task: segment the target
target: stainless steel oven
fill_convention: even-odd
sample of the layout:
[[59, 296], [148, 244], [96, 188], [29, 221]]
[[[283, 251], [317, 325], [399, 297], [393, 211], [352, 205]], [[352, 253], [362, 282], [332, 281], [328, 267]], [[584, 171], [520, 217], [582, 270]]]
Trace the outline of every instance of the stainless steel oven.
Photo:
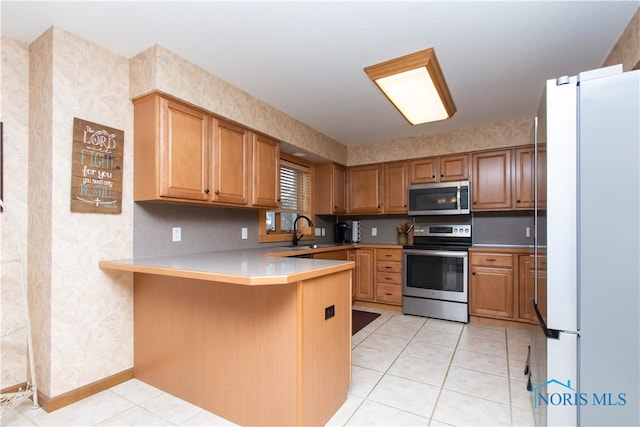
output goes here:
[[471, 225], [414, 224], [414, 244], [404, 246], [403, 313], [468, 323], [468, 249], [471, 244]]

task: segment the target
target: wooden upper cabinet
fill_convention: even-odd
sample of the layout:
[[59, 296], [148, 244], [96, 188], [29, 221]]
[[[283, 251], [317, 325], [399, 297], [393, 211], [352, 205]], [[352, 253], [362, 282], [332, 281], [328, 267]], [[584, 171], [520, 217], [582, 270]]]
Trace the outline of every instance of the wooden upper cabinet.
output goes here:
[[511, 209], [511, 149], [498, 150], [474, 153], [472, 155], [472, 207], [472, 211], [489, 210], [507, 210]]
[[469, 153], [453, 155], [410, 160], [410, 183], [414, 184], [444, 182], [456, 181], [469, 179]]
[[239, 125], [225, 121], [203, 111], [161, 94], [153, 93], [133, 101], [134, 107], [134, 200], [166, 200], [239, 205], [260, 208], [274, 208], [279, 206], [279, 169], [280, 145], [278, 141], [257, 134]]
[[410, 182], [411, 184], [432, 183], [438, 182], [439, 175], [438, 168], [438, 157], [432, 157], [430, 158], [416, 159], [410, 161], [410, 175], [411, 173]]
[[[533, 146], [514, 148], [514, 156], [513, 163], [514, 167], [513, 174], [513, 209], [533, 209], [535, 201], [535, 180], [537, 176], [538, 185], [538, 193], [540, 197], [538, 201], [539, 207], [544, 209], [546, 205], [546, 146], [539, 147], [537, 155], [537, 164], [534, 159], [535, 155], [535, 150]], [[536, 165], [537, 167], [537, 175], [536, 174]]]
[[516, 209], [530, 209], [534, 207], [534, 157], [535, 155], [533, 147], [518, 148], [514, 150], [514, 168], [513, 185], [514, 203], [513, 207]]
[[384, 194], [383, 213], [393, 214], [397, 213], [399, 214], [408, 212], [408, 202], [407, 204], [408, 193], [407, 189], [409, 180], [409, 162], [405, 161], [384, 163]]
[[209, 116], [202, 112], [180, 103], [153, 94], [134, 101], [134, 200], [155, 200], [163, 198], [171, 198], [200, 201], [206, 201], [208, 197], [207, 191], [210, 179], [209, 170], [209, 141], [210, 137]]
[[382, 167], [379, 163], [374, 165], [356, 166], [348, 168], [348, 186], [349, 208], [349, 213], [368, 213], [374, 214], [382, 212], [381, 189], [381, 171]]
[[280, 157], [280, 147], [279, 142], [258, 134], [253, 134], [252, 155], [253, 162], [252, 205], [257, 207], [274, 208], [279, 207], [280, 203], [279, 165]]
[[461, 180], [469, 180], [469, 154], [459, 154], [461, 155], [441, 156], [439, 159], [439, 164], [440, 182], [456, 181]]
[[347, 212], [346, 183], [347, 169], [343, 166], [333, 163], [315, 164], [313, 184], [314, 182], [313, 194], [314, 212], [319, 215], [343, 214]]
[[239, 126], [220, 120], [213, 120], [214, 133], [213, 146], [213, 177], [212, 188], [213, 192], [212, 201], [244, 205], [249, 204], [249, 188], [248, 184], [250, 159], [249, 150], [250, 144], [249, 131]]

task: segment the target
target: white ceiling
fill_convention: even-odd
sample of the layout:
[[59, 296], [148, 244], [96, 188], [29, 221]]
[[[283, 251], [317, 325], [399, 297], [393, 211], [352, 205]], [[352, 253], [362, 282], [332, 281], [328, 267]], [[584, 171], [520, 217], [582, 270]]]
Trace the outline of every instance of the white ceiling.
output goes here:
[[[178, 1], [146, 2], [42, 2], [1, 0], [2, 34], [28, 44], [54, 25], [127, 57], [132, 57], [153, 45], [158, 44], [340, 142], [347, 145], [365, 144], [513, 119], [534, 117], [546, 79], [600, 67], [639, 6], [640, 1], [500, 2], [471, 1], [351, 2], [324, 1], [252, 2]], [[411, 127], [366, 77], [363, 67], [434, 46], [458, 111], [452, 119]]]

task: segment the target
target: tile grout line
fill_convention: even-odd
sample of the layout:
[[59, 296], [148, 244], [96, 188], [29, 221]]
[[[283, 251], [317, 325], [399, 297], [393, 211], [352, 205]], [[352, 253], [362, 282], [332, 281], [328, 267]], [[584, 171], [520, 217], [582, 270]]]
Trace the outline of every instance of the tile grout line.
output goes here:
[[450, 360], [446, 371], [442, 381], [438, 395], [434, 403], [428, 425], [431, 426], [433, 421], [437, 406], [439, 402], [448, 376], [457, 350], [458, 350], [458, 346], [463, 332], [466, 327], [465, 324], [460, 331]]

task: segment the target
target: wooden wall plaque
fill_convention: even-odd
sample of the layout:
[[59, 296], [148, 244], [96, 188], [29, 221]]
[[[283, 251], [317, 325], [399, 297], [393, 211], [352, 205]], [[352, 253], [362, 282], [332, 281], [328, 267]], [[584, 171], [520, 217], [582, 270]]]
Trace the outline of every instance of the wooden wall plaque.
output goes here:
[[74, 118], [73, 137], [71, 198], [71, 212], [89, 213], [120, 214], [122, 210], [122, 178], [124, 143], [124, 131], [76, 118]]

